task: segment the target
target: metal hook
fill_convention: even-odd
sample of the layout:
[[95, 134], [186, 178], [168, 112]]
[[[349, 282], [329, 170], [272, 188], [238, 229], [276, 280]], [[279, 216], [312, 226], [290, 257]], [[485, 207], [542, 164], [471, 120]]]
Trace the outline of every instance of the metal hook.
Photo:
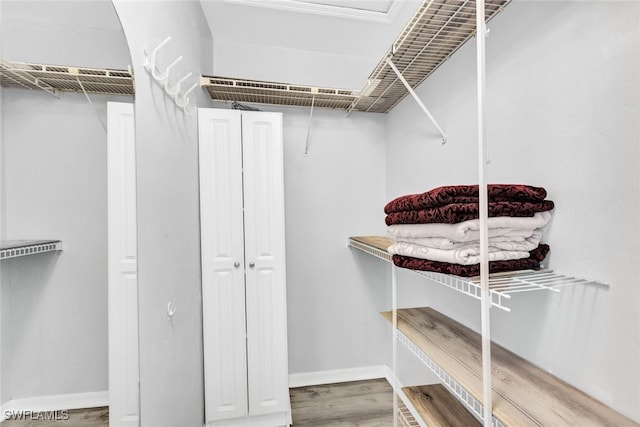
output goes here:
[[175, 103], [181, 108], [185, 109], [188, 105], [190, 101], [188, 94], [194, 90], [199, 84], [200, 83], [196, 82], [181, 96], [177, 95], [174, 99]]
[[167, 306], [167, 313], [169, 318], [172, 318], [176, 312], [177, 310], [174, 308], [172, 308], [172, 304], [170, 301]]
[[180, 91], [181, 85], [184, 81], [192, 75], [192, 72], [190, 72], [187, 74], [177, 82], [176, 83], [173, 87], [169, 87], [171, 86], [168, 80], [164, 83], [164, 88], [168, 95], [172, 97], [176, 96]]
[[155, 48], [153, 50], [150, 55], [147, 54], [146, 49], [144, 49], [145, 57], [145, 62], [144, 66], [149, 72], [153, 72], [156, 64], [156, 55], [159, 50], [163, 47], [171, 40], [171, 36], [169, 36]]
[[173, 67], [183, 59], [183, 58], [184, 57], [180, 56], [174, 60], [165, 70], [165, 71], [162, 75], [158, 75], [156, 74], [156, 70], [158, 70], [158, 67], [154, 67], [151, 72], [153, 77], [159, 82], [162, 83], [166, 81], [168, 79], [171, 68]]

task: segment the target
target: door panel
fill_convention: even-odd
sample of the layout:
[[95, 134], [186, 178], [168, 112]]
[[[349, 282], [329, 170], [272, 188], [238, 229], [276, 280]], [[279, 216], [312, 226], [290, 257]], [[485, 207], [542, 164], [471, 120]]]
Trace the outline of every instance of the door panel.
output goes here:
[[107, 152], [108, 174], [108, 294], [109, 316], [109, 389], [110, 398], [109, 419], [110, 427], [138, 426], [139, 412], [138, 304], [137, 283], [136, 199], [136, 178], [134, 113], [132, 103], [110, 103], [108, 105], [108, 131]]
[[246, 335], [245, 314], [243, 210], [242, 193], [242, 154], [240, 116], [239, 111], [225, 110], [199, 109], [199, 141], [201, 212], [201, 236], [204, 338], [206, 413], [206, 422], [246, 416], [247, 412]]
[[286, 334], [286, 301], [284, 235], [284, 198], [283, 175], [282, 117], [280, 113], [259, 113], [243, 112], [242, 121], [244, 165], [245, 234], [247, 320], [249, 405], [251, 416], [288, 411], [287, 357]]

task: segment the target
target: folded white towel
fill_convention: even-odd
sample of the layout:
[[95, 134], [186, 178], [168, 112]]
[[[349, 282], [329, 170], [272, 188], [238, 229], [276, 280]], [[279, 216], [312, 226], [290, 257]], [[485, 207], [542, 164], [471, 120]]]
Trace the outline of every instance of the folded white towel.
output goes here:
[[[478, 219], [474, 219], [454, 224], [433, 223], [425, 224], [406, 224], [392, 225], [388, 227], [388, 233], [394, 237], [435, 237], [446, 238], [456, 242], [467, 242], [479, 240], [479, 235], [480, 223]], [[551, 218], [551, 211], [537, 212], [533, 217], [491, 217], [487, 219], [488, 231], [488, 237], [508, 236], [515, 237], [529, 237], [533, 234], [534, 230], [544, 227]]]
[[[532, 234], [529, 237], [508, 235], [489, 237], [488, 242], [489, 250], [506, 250], [529, 251], [533, 250], [540, 244], [543, 233], [541, 229], [537, 229], [530, 232]], [[477, 248], [479, 251], [479, 241], [477, 240], [466, 242], [457, 242], [447, 238], [439, 237], [393, 237], [394, 243], [399, 242], [405, 242], [436, 249], [451, 250], [456, 249]], [[524, 234], [529, 234], [529, 230]]]
[[[398, 242], [391, 245], [388, 249], [389, 254], [395, 254], [417, 258], [450, 263], [465, 265], [479, 264], [480, 260], [480, 252], [479, 248], [468, 248], [447, 250], [431, 248], [406, 242]], [[495, 249], [489, 251], [489, 261], [508, 260], [526, 258], [530, 256], [529, 251], [519, 251], [503, 250]]]

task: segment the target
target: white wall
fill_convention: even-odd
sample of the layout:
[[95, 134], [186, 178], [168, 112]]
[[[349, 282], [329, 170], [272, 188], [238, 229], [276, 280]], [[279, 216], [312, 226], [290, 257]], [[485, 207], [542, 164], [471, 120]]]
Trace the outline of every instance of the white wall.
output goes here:
[[308, 155], [304, 155], [309, 119], [309, 109], [284, 109], [285, 139], [285, 193], [286, 213], [288, 321], [290, 374], [386, 364], [389, 359], [388, 337], [382, 327], [385, 321], [378, 312], [388, 308], [388, 288], [375, 279], [385, 273], [385, 265], [347, 247], [347, 237], [355, 235], [364, 235], [384, 231], [383, 225], [384, 151], [385, 119], [382, 115], [354, 113], [345, 119], [345, 112], [316, 109], [313, 116]]
[[[139, 309], [141, 426], [201, 426], [204, 422], [204, 396], [203, 376], [198, 171], [197, 115], [184, 115], [144, 69], [143, 48], [154, 48], [169, 35], [173, 40], [157, 56], [161, 69], [182, 54], [184, 58], [172, 71], [172, 82], [191, 71], [194, 76], [183, 84], [187, 88], [202, 75], [210, 73], [212, 64], [212, 40], [198, 1], [178, 2], [154, 1], [147, 2], [115, 1], [115, 5], [128, 41], [136, 78], [136, 133]], [[191, 96], [193, 106], [208, 105], [207, 94], [199, 87]], [[166, 315], [169, 301], [177, 311], [171, 319]]]
[[[2, 261], [2, 396], [4, 400], [107, 390], [107, 367], [106, 176], [106, 133], [83, 95], [65, 94], [60, 100], [47, 93], [17, 89], [3, 89], [2, 147], [4, 240], [39, 239], [50, 238], [64, 240], [64, 251]], [[93, 98], [102, 120], [106, 120], [106, 97]]]
[[380, 57], [369, 57], [323, 52], [315, 52], [303, 49], [297, 49], [278, 46], [269, 46], [216, 39], [214, 43], [214, 75], [218, 76], [313, 86], [357, 91], [364, 87], [367, 77], [377, 63]]
[[[487, 88], [488, 140], [491, 162], [488, 166], [489, 182], [520, 182], [544, 186], [556, 204], [553, 222], [545, 238], [552, 248], [547, 266], [559, 272], [609, 282], [611, 288], [581, 287], [566, 289], [560, 294], [543, 293], [514, 296], [511, 314], [492, 309], [492, 333], [495, 340], [636, 420], [640, 422], [640, 285], [637, 273], [640, 227], [639, 117], [640, 91], [640, 5], [635, 2], [513, 2], [489, 24], [491, 34], [487, 41]], [[388, 116], [387, 167], [387, 201], [402, 194], [421, 192], [437, 186], [477, 182], [475, 48], [473, 42], [463, 48], [416, 90], [450, 137], [442, 147], [433, 128], [411, 98], [405, 100]], [[433, 284], [426, 283], [408, 272], [401, 275], [402, 302], [406, 305], [428, 304], [476, 328], [479, 322], [479, 304]]]

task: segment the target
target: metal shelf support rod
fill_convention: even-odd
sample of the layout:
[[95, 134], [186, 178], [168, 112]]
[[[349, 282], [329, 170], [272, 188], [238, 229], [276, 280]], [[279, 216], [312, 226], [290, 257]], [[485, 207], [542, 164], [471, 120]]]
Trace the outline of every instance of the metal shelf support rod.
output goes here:
[[[392, 265], [391, 273], [392, 283], [392, 356], [392, 375], [394, 379], [398, 379], [397, 364], [397, 312], [397, 287], [396, 266]], [[393, 419], [393, 426], [398, 427], [398, 391], [394, 386]]]
[[442, 144], [446, 143], [447, 138], [445, 133], [433, 116], [429, 111], [409, 84], [402, 74], [395, 65], [391, 59], [388, 59], [387, 63], [396, 74], [398, 78], [403, 84], [408, 91], [421, 108], [426, 114], [442, 136]]
[[485, 5], [484, 0], [476, 0], [477, 54], [477, 107], [479, 183], [480, 252], [481, 304], [481, 327], [482, 331], [483, 403], [484, 408], [483, 421], [484, 427], [491, 427], [492, 419], [492, 387], [490, 317], [491, 299], [489, 284], [488, 239], [488, 198], [486, 178], [485, 174], [486, 162], [485, 138], [486, 134], [485, 125], [485, 102], [486, 80], [485, 45], [486, 30], [485, 15]]

